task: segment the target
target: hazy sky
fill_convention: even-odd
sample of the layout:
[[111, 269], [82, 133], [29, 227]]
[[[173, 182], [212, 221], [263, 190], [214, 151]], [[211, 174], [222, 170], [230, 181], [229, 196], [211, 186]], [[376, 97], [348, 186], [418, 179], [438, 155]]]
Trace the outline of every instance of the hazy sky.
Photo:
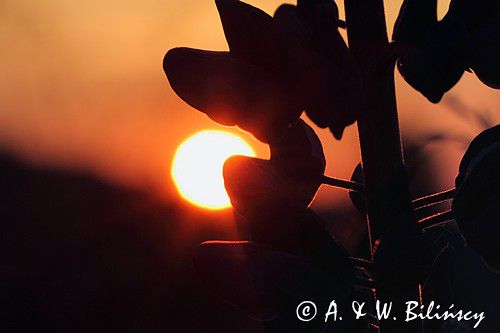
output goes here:
[[[3, 46], [0, 55], [2, 74], [0, 78], [0, 144], [2, 148], [37, 163], [74, 168], [99, 175], [115, 181], [167, 192], [171, 185], [168, 177], [171, 160], [176, 147], [184, 139], [199, 130], [220, 127], [185, 104], [171, 90], [162, 71], [161, 62], [165, 52], [175, 46], [187, 46], [218, 50], [227, 49], [215, 4], [210, 0], [130, 0], [126, 1], [104, 0], [71, 1], [63, 0], [0, 0], [0, 41]], [[470, 127], [461, 119], [449, 111], [450, 103], [431, 105], [397, 76], [398, 101], [403, 132], [416, 137], [450, 129], [462, 131], [471, 137], [480, 130], [476, 127]], [[321, 137], [328, 152], [328, 174], [348, 177], [359, 159], [355, 127], [350, 127], [341, 143], [334, 143], [327, 131], [321, 131]], [[499, 92], [485, 87], [471, 74], [467, 74], [448, 96], [456, 98], [467, 107], [482, 110], [497, 110], [500, 100]], [[429, 148], [437, 156], [436, 165], [450, 170], [443, 179], [443, 186], [450, 185], [455, 173], [460, 149], [438, 146]], [[387, 19], [391, 30], [401, 1], [389, 0], [387, 4]], [[281, 1], [249, 1], [271, 13]], [[241, 134], [251, 142], [261, 156], [267, 156], [267, 148], [245, 134]], [[440, 2], [441, 13], [447, 6], [447, 2]]]

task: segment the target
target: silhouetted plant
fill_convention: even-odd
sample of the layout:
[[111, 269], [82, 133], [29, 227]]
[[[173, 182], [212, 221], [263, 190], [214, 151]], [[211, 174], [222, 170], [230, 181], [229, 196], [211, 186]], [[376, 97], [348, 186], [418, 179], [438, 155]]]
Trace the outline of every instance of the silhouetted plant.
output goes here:
[[[237, 156], [228, 160], [224, 167], [225, 185], [237, 214], [247, 222], [251, 233], [251, 241], [202, 243], [194, 259], [194, 267], [210, 288], [254, 318], [265, 322], [270, 331], [304, 331], [365, 332], [371, 330], [387, 332], [415, 332], [419, 331], [456, 332], [461, 328], [450, 324], [373, 320], [357, 321], [347, 316], [341, 321], [325, 323], [323, 318], [306, 323], [297, 320], [294, 309], [303, 299], [316, 299], [325, 310], [333, 297], [342, 305], [361, 299], [373, 304], [374, 296], [383, 301], [395, 301], [396, 313], [402, 310], [397, 304], [408, 300], [452, 302], [452, 293], [446, 291], [449, 260], [455, 248], [466, 246], [459, 234], [446, 226], [455, 216], [467, 241], [492, 266], [499, 268], [497, 244], [499, 189], [498, 174], [500, 143], [498, 126], [482, 134], [472, 143], [461, 164], [456, 188], [410, 201], [399, 135], [393, 76], [395, 64], [407, 82], [431, 101], [436, 102], [457, 83], [464, 71], [471, 69], [489, 86], [498, 88], [500, 78], [497, 61], [499, 54], [499, 0], [453, 0], [443, 20], [437, 20], [437, 0], [405, 0], [395, 26], [392, 44], [387, 38], [382, 0], [345, 0], [346, 22], [340, 21], [337, 5], [329, 0], [298, 0], [297, 5], [281, 5], [272, 16], [238, 0], [216, 0], [230, 52], [217, 52], [183, 48], [171, 49], [164, 58], [164, 68], [173, 90], [186, 102], [220, 124], [238, 126], [270, 145], [271, 160]], [[349, 189], [354, 204], [368, 219], [370, 258], [351, 258], [323, 229], [318, 219], [308, 207], [321, 183]], [[324, 176], [325, 160], [321, 143], [312, 129], [299, 118], [303, 110], [317, 126], [328, 129], [340, 140], [345, 127], [358, 121], [362, 161], [349, 182]], [[454, 198], [452, 210], [422, 217], [415, 211]], [[349, 48], [339, 32], [339, 28], [347, 28]]]

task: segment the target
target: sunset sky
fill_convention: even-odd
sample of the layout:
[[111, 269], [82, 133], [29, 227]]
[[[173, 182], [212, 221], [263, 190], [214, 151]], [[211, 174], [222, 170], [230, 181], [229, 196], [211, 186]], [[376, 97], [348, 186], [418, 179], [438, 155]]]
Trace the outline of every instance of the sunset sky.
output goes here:
[[[167, 50], [178, 45], [215, 50], [226, 50], [227, 46], [214, 2], [210, 0], [132, 0], [127, 1], [105, 0], [72, 1], [58, 0], [0, 0], [0, 41], [3, 46], [0, 55], [2, 74], [0, 78], [0, 149], [14, 154], [36, 164], [68, 168], [90, 173], [118, 183], [135, 186], [160, 195], [173, 195], [169, 171], [175, 149], [185, 139], [201, 129], [221, 129], [204, 115], [189, 107], [173, 93], [162, 70], [162, 58]], [[499, 106], [500, 93], [484, 86], [471, 73], [466, 73], [460, 82], [439, 105], [432, 105], [397, 76], [398, 102], [403, 133], [417, 139], [443, 131], [462, 132], [470, 138], [482, 129], [472, 127], [449, 109], [458, 103], [467, 108], [491, 112]], [[335, 142], [326, 130], [320, 130], [328, 160], [327, 174], [347, 178], [359, 160], [355, 126], [350, 126], [341, 142]], [[435, 145], [428, 148], [435, 158], [436, 171], [443, 174], [441, 187], [451, 187], [461, 151], [459, 147]], [[235, 128], [228, 128], [230, 132], [238, 133], [250, 143], [260, 157], [268, 157], [267, 147]], [[387, 1], [387, 21], [391, 31], [401, 1]], [[248, 1], [271, 13], [282, 1]], [[324, 189], [317, 198], [320, 205], [339, 192]], [[440, 1], [440, 14], [448, 7], [447, 1]], [[343, 17], [343, 2], [339, 6]]]

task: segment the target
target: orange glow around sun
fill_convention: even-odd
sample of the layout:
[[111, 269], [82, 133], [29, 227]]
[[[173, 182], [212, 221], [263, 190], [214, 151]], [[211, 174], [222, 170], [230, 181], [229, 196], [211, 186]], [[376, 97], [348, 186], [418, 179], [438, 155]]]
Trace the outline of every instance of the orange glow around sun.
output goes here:
[[231, 207], [230, 200], [225, 189], [222, 171], [224, 162], [231, 156], [236, 155], [255, 156], [253, 149], [241, 138], [233, 134], [226, 132], [210, 130], [205, 130], [197, 133], [187, 139], [178, 147], [174, 157], [171, 174], [178, 191], [182, 197], [197, 206], [208, 209], [223, 209]]

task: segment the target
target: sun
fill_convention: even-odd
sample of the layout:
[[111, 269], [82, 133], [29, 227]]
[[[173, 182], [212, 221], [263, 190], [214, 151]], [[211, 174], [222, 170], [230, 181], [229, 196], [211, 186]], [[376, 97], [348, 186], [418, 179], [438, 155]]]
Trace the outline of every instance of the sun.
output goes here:
[[178, 191], [182, 197], [197, 206], [209, 209], [223, 209], [231, 207], [230, 200], [224, 186], [223, 173], [223, 163], [231, 156], [236, 155], [255, 156], [255, 153], [248, 143], [238, 136], [228, 132], [210, 130], [206, 130], [197, 133], [187, 139], [177, 148], [172, 165], [171, 174]]

